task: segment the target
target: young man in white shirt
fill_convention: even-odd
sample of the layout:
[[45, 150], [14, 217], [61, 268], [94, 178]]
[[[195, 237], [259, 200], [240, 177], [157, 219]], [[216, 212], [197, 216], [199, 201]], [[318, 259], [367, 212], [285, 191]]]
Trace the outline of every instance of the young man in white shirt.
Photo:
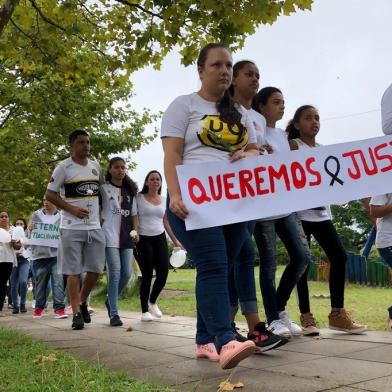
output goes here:
[[[60, 240], [58, 254], [58, 271], [67, 277], [67, 286], [73, 314], [72, 329], [84, 329], [84, 323], [90, 323], [91, 321], [86, 301], [99, 276], [103, 271], [105, 259], [105, 239], [101, 226], [99, 216], [99, 191], [101, 180], [101, 173], [99, 165], [95, 162], [88, 159], [90, 152], [90, 139], [88, 133], [83, 130], [75, 130], [69, 137], [69, 143], [71, 147], [71, 157], [61, 162], [55, 169], [47, 188], [46, 198], [61, 210]], [[80, 273], [86, 273], [82, 286], [80, 287]]]

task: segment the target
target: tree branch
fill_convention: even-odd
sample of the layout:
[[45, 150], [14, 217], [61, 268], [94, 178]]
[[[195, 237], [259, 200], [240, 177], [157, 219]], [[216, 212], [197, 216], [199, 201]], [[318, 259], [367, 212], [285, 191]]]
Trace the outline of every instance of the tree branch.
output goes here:
[[164, 20], [164, 18], [159, 14], [153, 12], [147, 9], [146, 9], [138, 4], [132, 3], [127, 0], [114, 0], [117, 2], [130, 7], [136, 8], [142, 11], [143, 12], [155, 17], [160, 18], [158, 19]]
[[19, 0], [5, 0], [5, 1], [4, 5], [0, 8], [0, 38], [5, 28], [5, 27], [8, 23], [13, 13], [19, 2]]

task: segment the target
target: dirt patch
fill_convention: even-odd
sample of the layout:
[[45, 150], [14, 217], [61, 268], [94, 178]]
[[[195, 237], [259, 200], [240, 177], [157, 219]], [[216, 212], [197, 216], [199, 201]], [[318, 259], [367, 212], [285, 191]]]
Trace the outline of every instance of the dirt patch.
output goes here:
[[163, 289], [160, 295], [162, 297], [173, 297], [184, 296], [188, 296], [192, 294], [188, 292], [183, 290], [175, 290]]

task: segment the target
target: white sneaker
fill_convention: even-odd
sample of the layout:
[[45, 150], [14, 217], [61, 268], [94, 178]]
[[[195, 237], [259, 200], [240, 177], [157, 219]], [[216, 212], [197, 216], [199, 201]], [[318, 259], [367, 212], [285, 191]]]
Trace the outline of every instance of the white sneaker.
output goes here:
[[149, 312], [154, 316], [158, 318], [160, 318], [162, 317], [162, 313], [157, 304], [155, 304], [149, 303]]
[[283, 311], [279, 312], [279, 318], [282, 323], [287, 327], [292, 335], [297, 336], [302, 335], [303, 332], [301, 327], [293, 322], [289, 317], [288, 313], [286, 311]]
[[267, 328], [269, 332], [273, 333], [273, 334], [289, 338], [290, 336], [291, 338], [291, 332], [281, 320], [274, 320], [269, 324]]
[[146, 321], [144, 322], [153, 321], [153, 317], [152, 317], [151, 313], [147, 312], [143, 312], [145, 313], [142, 313], [141, 317], [141, 321]]

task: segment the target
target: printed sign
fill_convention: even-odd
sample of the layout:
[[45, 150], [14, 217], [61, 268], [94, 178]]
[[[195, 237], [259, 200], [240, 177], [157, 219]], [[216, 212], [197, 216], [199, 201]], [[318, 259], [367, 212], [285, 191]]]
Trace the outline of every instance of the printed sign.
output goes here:
[[187, 230], [217, 226], [239, 222], [271, 217], [282, 214], [333, 204], [340, 204], [365, 197], [392, 192], [392, 135], [352, 142], [248, 158], [233, 163], [221, 161], [176, 166], [184, 203], [190, 212], [185, 222]]
[[37, 222], [33, 222], [34, 228], [31, 232], [30, 238], [28, 242], [30, 246], [31, 245], [45, 246], [50, 247], [57, 248], [60, 236], [60, 228], [58, 224], [51, 223]]

